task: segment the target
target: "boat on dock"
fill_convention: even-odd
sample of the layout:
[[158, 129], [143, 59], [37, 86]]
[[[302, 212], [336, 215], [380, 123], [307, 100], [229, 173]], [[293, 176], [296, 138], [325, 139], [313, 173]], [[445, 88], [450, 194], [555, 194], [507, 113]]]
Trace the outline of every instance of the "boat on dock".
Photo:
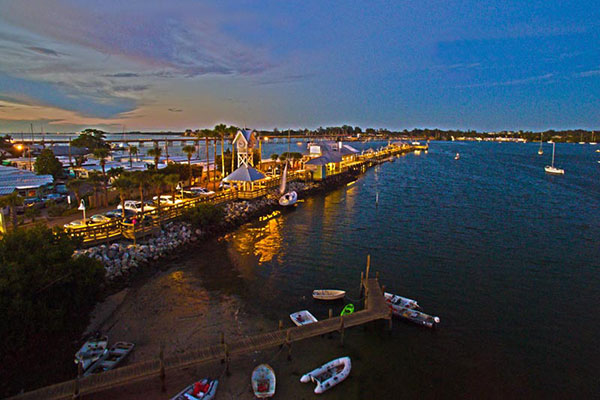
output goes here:
[[292, 320], [297, 326], [301, 326], [317, 322], [319, 321], [307, 310], [303, 310], [290, 314], [291, 321]]
[[107, 351], [108, 344], [108, 340], [107, 336], [98, 334], [93, 337], [87, 340], [82, 346], [79, 351], [75, 353], [75, 364], [82, 364], [82, 371], [86, 371], [89, 367], [101, 358]]
[[274, 370], [267, 364], [261, 364], [253, 370], [251, 378], [252, 387], [254, 394], [257, 398], [268, 398], [272, 397], [275, 393], [276, 385], [276, 378]]
[[205, 378], [190, 385], [173, 397], [172, 396], [171, 400], [211, 400], [215, 397], [218, 385], [218, 380], [212, 380], [208, 378]]
[[313, 392], [316, 394], [320, 394], [342, 382], [349, 376], [351, 369], [351, 361], [350, 357], [342, 357], [331, 361], [303, 375], [300, 380], [303, 383], [313, 382], [317, 385]]
[[84, 377], [92, 374], [104, 372], [116, 368], [131, 352], [135, 346], [133, 343], [123, 342], [117, 342], [101, 357], [84, 373]]
[[345, 306], [340, 315], [341, 316], [352, 314], [354, 311], [354, 304], [350, 303]]
[[342, 290], [326, 289], [322, 289], [318, 290], [313, 290], [313, 291], [312, 295], [314, 299], [321, 300], [334, 300], [341, 299], [345, 297], [346, 292]]
[[405, 319], [406, 319], [419, 325], [425, 326], [429, 328], [433, 328], [440, 323], [440, 318], [436, 316], [432, 316], [416, 310], [414, 309], [405, 309], [399, 313], [393, 312], [393, 314]]
[[420, 307], [417, 302], [417, 301], [397, 295], [391, 293], [385, 292], [384, 297], [387, 304], [389, 305], [393, 312], [399, 312], [404, 309], [419, 309]]

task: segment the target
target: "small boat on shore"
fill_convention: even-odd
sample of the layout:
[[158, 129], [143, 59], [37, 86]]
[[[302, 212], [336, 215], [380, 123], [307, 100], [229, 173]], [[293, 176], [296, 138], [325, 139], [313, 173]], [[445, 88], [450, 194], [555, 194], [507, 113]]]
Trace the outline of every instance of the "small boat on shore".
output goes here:
[[82, 363], [82, 371], [85, 371], [94, 363], [107, 352], [108, 342], [107, 336], [96, 334], [95, 336], [87, 340], [82, 346], [79, 351], [75, 353], [75, 364]]
[[298, 326], [306, 325], [312, 323], [318, 322], [318, 320], [307, 310], [303, 310], [290, 314], [290, 316], [291, 320]]
[[313, 382], [317, 385], [313, 392], [316, 394], [320, 394], [335, 386], [347, 378], [351, 370], [351, 361], [350, 357], [342, 357], [331, 361], [303, 375], [300, 380], [303, 383]]
[[171, 400], [211, 400], [215, 397], [218, 385], [218, 380], [212, 380], [205, 378], [201, 380], [190, 385], [173, 397], [172, 396]]
[[123, 342], [117, 342], [84, 373], [84, 377], [92, 374], [104, 372], [116, 368], [129, 354], [133, 349], [135, 345], [133, 343]]
[[314, 290], [312, 294], [312, 295], [314, 299], [323, 300], [335, 300], [344, 298], [346, 292], [342, 290], [326, 289], [322, 289], [320, 290]]
[[257, 398], [268, 398], [272, 397], [275, 393], [276, 385], [276, 378], [274, 370], [267, 364], [261, 364], [253, 370], [251, 378], [252, 387], [254, 394]]

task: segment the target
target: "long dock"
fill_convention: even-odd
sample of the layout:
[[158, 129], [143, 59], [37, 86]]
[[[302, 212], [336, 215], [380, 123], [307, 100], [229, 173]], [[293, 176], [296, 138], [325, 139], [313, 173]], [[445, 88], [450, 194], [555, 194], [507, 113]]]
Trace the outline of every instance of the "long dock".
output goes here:
[[369, 278], [369, 268], [368, 263], [365, 278], [361, 277], [361, 286], [365, 293], [364, 309], [349, 315], [333, 317], [312, 324], [264, 333], [237, 340], [230, 344], [223, 343], [164, 357], [162, 361], [158, 359], [139, 362], [109, 371], [45, 387], [12, 397], [16, 400], [41, 399], [53, 400], [66, 399], [72, 399], [77, 392], [80, 396], [99, 392], [150, 378], [159, 378], [173, 372], [184, 368], [220, 360], [224, 360], [229, 363], [230, 358], [283, 345], [287, 345], [291, 352], [291, 343], [333, 332], [340, 332], [343, 340], [344, 329], [364, 324], [373, 321], [383, 319], [391, 319], [391, 312], [384, 299], [382, 287], [379, 285], [378, 278]]

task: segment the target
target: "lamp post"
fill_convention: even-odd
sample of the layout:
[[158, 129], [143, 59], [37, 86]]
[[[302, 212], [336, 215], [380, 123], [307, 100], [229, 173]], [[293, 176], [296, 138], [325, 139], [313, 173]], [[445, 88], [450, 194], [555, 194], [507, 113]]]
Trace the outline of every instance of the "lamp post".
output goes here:
[[79, 211], [80, 209], [83, 213], [83, 220], [85, 223], [86, 217], [86, 207], [84, 199], [82, 199], [78, 208]]
[[182, 193], [180, 193], [181, 195], [182, 200], [183, 198], [183, 185], [182, 187], [181, 182], [179, 182], [176, 187], [176, 190], [178, 190]]

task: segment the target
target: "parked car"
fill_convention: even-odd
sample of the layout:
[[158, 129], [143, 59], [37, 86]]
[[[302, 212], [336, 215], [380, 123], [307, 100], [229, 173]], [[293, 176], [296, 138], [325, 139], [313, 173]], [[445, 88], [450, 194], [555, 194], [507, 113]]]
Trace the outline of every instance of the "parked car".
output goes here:
[[[127, 209], [131, 210], [137, 213], [142, 211], [142, 205], [141, 201], [133, 200], [128, 200], [124, 202], [124, 208]], [[150, 202], [144, 202], [144, 211], [150, 211], [155, 209], [154, 205], [147, 204]], [[120, 203], [117, 208], [120, 210], [122, 207]]]
[[214, 194], [215, 192], [202, 187], [193, 187], [188, 190], [191, 192], [197, 194], [201, 196], [205, 196]]
[[[104, 213], [104, 215], [111, 219], [111, 220], [118, 219], [123, 217], [123, 210], [121, 209], [116, 209]], [[136, 211], [126, 208], [125, 209], [125, 218], [127, 218], [132, 217], [136, 215]]]
[[[161, 195], [160, 198], [160, 204], [163, 205], [173, 205], [178, 204], [183, 202], [183, 200], [181, 199], [173, 199], [173, 196], [169, 195]], [[153, 196], [153, 200], [155, 204], [158, 203], [158, 196]]]
[[65, 226], [64, 227], [68, 229], [74, 229], [81, 228], [89, 226], [87, 222], [88, 221], [79, 220], [75, 220], [63, 225]]
[[35, 197], [31, 197], [33, 198], [26, 198], [23, 203], [24, 208], [35, 208], [40, 209], [45, 207], [45, 203], [42, 199]]
[[219, 190], [225, 190], [234, 188], [237, 189], [238, 187], [238, 185], [234, 183], [234, 184], [228, 182], [224, 182], [222, 181], [219, 185]]
[[97, 214], [95, 215], [94, 215], [89, 218], [90, 224], [99, 224], [109, 222], [111, 221], [111, 218], [101, 214]]
[[65, 200], [65, 196], [62, 195], [57, 193], [52, 193], [45, 195], [43, 198], [44, 201], [48, 201], [51, 200], [55, 202], [56, 203], [60, 203], [64, 201]]

